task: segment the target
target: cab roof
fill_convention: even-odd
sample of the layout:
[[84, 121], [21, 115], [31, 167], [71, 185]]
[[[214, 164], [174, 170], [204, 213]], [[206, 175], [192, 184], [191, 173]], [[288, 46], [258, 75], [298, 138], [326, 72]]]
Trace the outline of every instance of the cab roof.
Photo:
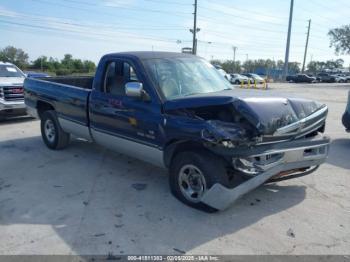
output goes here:
[[165, 58], [184, 57], [197, 57], [191, 54], [182, 53], [174, 52], [170, 52], [150, 51], [133, 51], [131, 52], [122, 52], [106, 54], [105, 56], [117, 56], [134, 57], [142, 60], [145, 59], [154, 59]]

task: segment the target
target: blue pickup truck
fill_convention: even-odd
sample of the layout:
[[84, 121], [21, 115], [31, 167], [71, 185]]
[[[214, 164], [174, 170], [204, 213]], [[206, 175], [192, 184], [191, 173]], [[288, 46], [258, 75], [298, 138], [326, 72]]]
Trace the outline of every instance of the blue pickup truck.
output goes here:
[[239, 197], [264, 183], [278, 181], [302, 176], [313, 172], [327, 157], [330, 139], [323, 135], [328, 110], [326, 105], [304, 99], [265, 96], [267, 91], [258, 91], [234, 89], [226, 79], [209, 63], [203, 59], [192, 55], [166, 52], [126, 52], [105, 55], [101, 59], [94, 77], [72, 77], [37, 79], [26, 78], [24, 85], [26, 106], [29, 113], [41, 119], [41, 132], [44, 143], [51, 149], [62, 149], [69, 144], [70, 134], [92, 141], [111, 149], [169, 170], [169, 181], [171, 192], [181, 201], [189, 206], [209, 212], [226, 209]]

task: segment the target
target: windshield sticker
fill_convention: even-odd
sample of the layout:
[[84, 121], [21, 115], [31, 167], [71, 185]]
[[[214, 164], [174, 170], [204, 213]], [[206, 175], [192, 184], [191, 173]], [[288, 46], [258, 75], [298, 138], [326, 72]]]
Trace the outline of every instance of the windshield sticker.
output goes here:
[[6, 67], [6, 70], [9, 72], [16, 72], [18, 71], [14, 68], [10, 67]]

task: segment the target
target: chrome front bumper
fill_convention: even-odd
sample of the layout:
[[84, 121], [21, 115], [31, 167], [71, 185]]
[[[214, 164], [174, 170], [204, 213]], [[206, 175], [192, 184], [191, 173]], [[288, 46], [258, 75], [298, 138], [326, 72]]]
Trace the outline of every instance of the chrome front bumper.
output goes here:
[[0, 99], [0, 111], [11, 110], [25, 110], [26, 108], [24, 101], [18, 102], [13, 102], [7, 101]]
[[[276, 161], [261, 167], [263, 171], [237, 186], [231, 189], [225, 187], [218, 183], [213, 185], [204, 195], [201, 202], [219, 210], [223, 210], [227, 208], [240, 197], [264, 183], [284, 172], [291, 171], [291, 178], [293, 178], [293, 172], [298, 174], [295, 176], [300, 176], [311, 173], [310, 170], [314, 171], [320, 164], [324, 163], [328, 155], [330, 140], [327, 136], [322, 138], [298, 140], [281, 144], [280, 148], [276, 147], [261, 151], [258, 149], [258, 153], [254, 153], [254, 149], [250, 149], [252, 153], [249, 157], [262, 157], [268, 155], [272, 155], [279, 154], [280, 156]], [[306, 170], [302, 172], [297, 172], [304, 169]]]

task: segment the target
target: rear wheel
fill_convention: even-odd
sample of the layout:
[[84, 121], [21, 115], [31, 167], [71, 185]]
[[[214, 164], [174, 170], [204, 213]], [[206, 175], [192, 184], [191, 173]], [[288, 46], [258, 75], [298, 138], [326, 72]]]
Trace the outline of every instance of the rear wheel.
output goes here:
[[209, 152], [190, 151], [188, 152], [183, 152], [176, 155], [171, 164], [169, 182], [172, 194], [179, 200], [189, 206], [211, 213], [218, 210], [201, 202], [203, 196], [214, 184], [219, 183], [224, 186], [229, 187], [229, 182], [224, 161], [215, 155]]
[[41, 134], [44, 142], [48, 148], [56, 150], [57, 149], [62, 149], [68, 146], [70, 138], [70, 134], [63, 131], [58, 121], [55, 111], [51, 110], [47, 111], [45, 111], [41, 116]]

